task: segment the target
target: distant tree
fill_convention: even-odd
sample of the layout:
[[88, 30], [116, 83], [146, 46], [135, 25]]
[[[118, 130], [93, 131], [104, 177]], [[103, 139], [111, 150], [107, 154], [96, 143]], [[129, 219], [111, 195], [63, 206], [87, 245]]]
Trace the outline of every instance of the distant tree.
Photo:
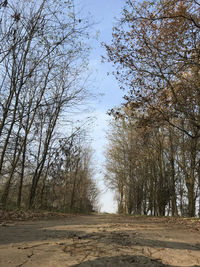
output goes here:
[[82, 129], [74, 133], [70, 137], [59, 139], [56, 146], [53, 150], [50, 158], [49, 159], [49, 164], [46, 168], [45, 174], [38, 187], [36, 199], [37, 206], [41, 208], [56, 208], [68, 212], [89, 212], [97, 208], [98, 200], [98, 190], [94, 180], [93, 181], [92, 153], [90, 149], [83, 144], [86, 142]]
[[[171, 215], [194, 216], [196, 213], [196, 201], [199, 197], [199, 187], [198, 178], [199, 168], [198, 164], [200, 156], [198, 149], [200, 144], [196, 139], [192, 139], [185, 133], [162, 121], [155, 124], [150, 116], [145, 124], [147, 115], [138, 110], [133, 111], [133, 106], [129, 111], [128, 107], [123, 107], [115, 113], [115, 118], [112, 122], [108, 134], [108, 144], [106, 150], [106, 163], [105, 182], [107, 186], [116, 192], [118, 197], [118, 213], [163, 215]], [[187, 127], [182, 124], [187, 122], [182, 121], [181, 127]]]

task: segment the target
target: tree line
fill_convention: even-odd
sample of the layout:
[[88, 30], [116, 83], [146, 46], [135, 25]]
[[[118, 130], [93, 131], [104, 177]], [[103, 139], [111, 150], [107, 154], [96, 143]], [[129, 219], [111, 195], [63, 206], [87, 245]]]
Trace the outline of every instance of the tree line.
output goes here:
[[200, 2], [193, 0], [184, 1], [180, 0], [137, 1], [127, 0], [121, 18], [113, 29], [113, 36], [111, 44], [105, 44], [109, 61], [113, 63], [115, 75], [122, 89], [127, 91], [122, 106], [109, 111], [113, 118], [108, 136], [108, 144], [106, 152], [106, 170], [105, 179], [108, 185], [117, 192], [118, 208], [119, 213], [162, 215], [200, 216], [200, 72]]
[[42, 0], [38, 1], [11, 1], [1, 1], [0, 6], [0, 204], [1, 208], [41, 208], [50, 209], [54, 208], [67, 211], [89, 211], [93, 209], [97, 199], [97, 187], [92, 179], [91, 162], [92, 153], [90, 149], [83, 145], [87, 140], [84, 129], [78, 127], [73, 130], [70, 124], [74, 110], [81, 104], [88, 95], [84, 82], [89, 49], [83, 40], [88, 37], [89, 22], [76, 14], [73, 0], [61, 1]]

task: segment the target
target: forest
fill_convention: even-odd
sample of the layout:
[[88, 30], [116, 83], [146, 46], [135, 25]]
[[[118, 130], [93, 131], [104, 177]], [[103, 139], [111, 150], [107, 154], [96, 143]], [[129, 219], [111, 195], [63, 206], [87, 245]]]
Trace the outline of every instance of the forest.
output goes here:
[[[145, 266], [160, 267], [191, 266], [200, 266], [200, 0], [9, 0], [0, 0], [0, 267], [39, 266], [81, 267], [108, 266], [120, 267]], [[114, 194], [115, 207], [106, 193]], [[108, 210], [113, 205], [116, 209]]]
[[106, 164], [105, 181], [110, 188], [115, 191], [118, 204], [118, 212], [124, 214], [131, 214], [161, 216], [178, 216], [200, 217], [200, 2], [195, 0], [149, 1], [137, 1], [127, 0], [121, 18], [113, 28], [112, 40], [110, 44], [104, 44], [108, 55], [105, 59], [112, 63], [114, 68], [114, 74], [121, 87], [125, 92], [124, 100], [120, 107], [113, 108], [108, 113], [113, 117], [107, 134], [108, 144], [106, 151]]
[[[106, 186], [115, 192], [119, 214], [200, 217], [200, 2], [195, 0], [173, 0], [139, 1], [127, 0], [119, 18], [113, 26], [111, 42], [102, 44], [106, 54], [102, 59], [113, 66], [113, 73], [125, 95], [120, 106], [114, 107], [108, 111], [111, 119], [107, 135], [108, 142], [105, 153], [105, 164], [104, 179]], [[90, 37], [91, 24], [87, 18], [83, 18], [76, 10], [74, 1], [44, 0], [16, 1], [0, 1], [0, 209], [30, 209], [53, 210], [67, 212], [89, 212], [97, 210], [99, 191], [94, 178], [95, 173], [93, 151], [88, 138], [87, 121], [74, 122], [73, 114], [80, 111], [90, 97], [90, 93], [87, 89], [87, 75], [90, 47], [86, 41]]]
[[53, 1], [49, 0], [33, 1], [22, 1], [1, 1], [0, 6], [0, 209], [28, 209], [57, 210], [67, 212], [89, 212], [95, 208], [98, 192], [96, 185], [92, 177], [92, 150], [88, 143], [85, 122], [81, 124], [74, 124], [72, 117], [73, 112], [77, 111], [89, 96], [85, 83], [89, 48], [83, 40], [88, 36], [89, 21], [82, 19], [75, 13], [73, 1]]

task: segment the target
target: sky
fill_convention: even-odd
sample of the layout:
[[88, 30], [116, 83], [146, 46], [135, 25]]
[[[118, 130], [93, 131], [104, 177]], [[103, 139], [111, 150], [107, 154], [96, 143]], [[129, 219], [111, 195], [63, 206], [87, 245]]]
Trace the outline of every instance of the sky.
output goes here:
[[90, 39], [91, 53], [89, 67], [90, 65], [91, 74], [90, 79], [93, 92], [94, 92], [102, 96], [97, 97], [93, 102], [94, 109], [93, 116], [95, 117], [93, 130], [91, 133], [93, 141], [92, 145], [95, 151], [95, 166], [96, 172], [95, 179], [96, 179], [101, 192], [100, 197], [101, 212], [116, 212], [117, 208], [116, 201], [114, 201], [114, 193], [107, 189], [103, 182], [103, 178], [105, 159], [104, 154], [106, 143], [106, 132], [108, 129], [109, 116], [107, 115], [107, 111], [112, 108], [119, 105], [123, 100], [123, 93], [120, 89], [115, 77], [111, 75], [107, 75], [107, 73], [112, 71], [112, 65], [109, 63], [101, 63], [101, 57], [107, 54], [101, 44], [104, 42], [110, 44], [112, 37], [112, 28], [117, 19], [114, 18], [120, 17], [120, 13], [125, 3], [125, 0], [78, 0], [79, 6], [85, 16], [89, 15], [94, 23], [91, 30], [94, 37], [97, 33], [98, 39], [94, 38]]

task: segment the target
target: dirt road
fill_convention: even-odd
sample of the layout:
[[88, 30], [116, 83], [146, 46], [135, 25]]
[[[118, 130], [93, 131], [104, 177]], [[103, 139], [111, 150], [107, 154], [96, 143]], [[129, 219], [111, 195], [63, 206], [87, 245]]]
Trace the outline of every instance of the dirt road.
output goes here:
[[182, 219], [152, 218], [109, 215], [93, 215], [89, 216], [73, 216], [66, 218], [50, 220], [19, 222], [5, 222], [0, 224], [0, 267], [21, 266], [27, 267], [36, 266], [54, 267], [73, 266], [117, 266], [200, 266], [200, 222], [195, 220], [191, 221]]

